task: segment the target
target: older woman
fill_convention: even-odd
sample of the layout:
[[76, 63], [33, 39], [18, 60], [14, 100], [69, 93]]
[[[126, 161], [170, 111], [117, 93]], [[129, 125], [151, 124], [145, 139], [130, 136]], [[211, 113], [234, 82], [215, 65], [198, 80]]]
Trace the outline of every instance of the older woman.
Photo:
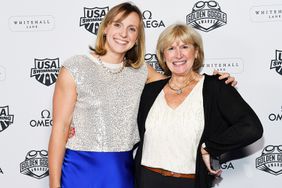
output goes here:
[[257, 116], [250, 106], [246, 103], [234, 87], [227, 85], [222, 81], [218, 80], [217, 76], [199, 75], [199, 70], [203, 63], [204, 55], [202, 40], [200, 35], [192, 28], [183, 24], [178, 24], [170, 26], [163, 31], [158, 39], [157, 50], [158, 61], [169, 78], [147, 84], [144, 89], [142, 95], [139, 109], [138, 120], [141, 143], [136, 155], [136, 174], [137, 186], [143, 188], [153, 188], [157, 187], [168, 188], [210, 188], [213, 177], [220, 175], [221, 171], [212, 169], [210, 162], [210, 157], [218, 157], [224, 153], [241, 148], [254, 142], [262, 136], [263, 130], [261, 123]]

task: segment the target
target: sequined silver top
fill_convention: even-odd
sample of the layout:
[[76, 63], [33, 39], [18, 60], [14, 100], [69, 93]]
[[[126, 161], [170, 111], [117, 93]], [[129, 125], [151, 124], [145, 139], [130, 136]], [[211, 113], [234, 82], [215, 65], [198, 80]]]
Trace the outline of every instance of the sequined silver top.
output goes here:
[[96, 63], [86, 55], [77, 55], [65, 61], [63, 66], [68, 70], [75, 80], [77, 93], [77, 101], [75, 107], [71, 126], [75, 128], [75, 135], [68, 140], [66, 147], [73, 150], [90, 151], [99, 151], [108, 152], [127, 151], [132, 150], [133, 146], [139, 141], [139, 136], [137, 124], [137, 116], [140, 98], [143, 89], [147, 78], [147, 68], [145, 64], [140, 69], [134, 69], [126, 66], [121, 73], [116, 74], [112, 74], [108, 72], [100, 65]]

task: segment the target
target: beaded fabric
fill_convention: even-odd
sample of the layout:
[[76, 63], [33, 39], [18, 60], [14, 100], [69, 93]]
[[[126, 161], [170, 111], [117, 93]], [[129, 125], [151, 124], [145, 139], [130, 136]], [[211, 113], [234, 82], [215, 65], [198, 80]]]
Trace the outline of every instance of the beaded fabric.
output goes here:
[[66, 61], [63, 66], [68, 70], [73, 77], [76, 84], [77, 96], [77, 101], [75, 107], [71, 126], [75, 128], [75, 135], [69, 139], [66, 147], [70, 149], [88, 151], [102, 151], [106, 152], [127, 151], [131, 150], [135, 144], [139, 141], [139, 135], [137, 125], [137, 113], [141, 94], [147, 78], [147, 68], [144, 64], [141, 68], [137, 69], [129, 67], [124, 67], [122, 72], [115, 74], [110, 73], [86, 55], [79, 55], [71, 58]]

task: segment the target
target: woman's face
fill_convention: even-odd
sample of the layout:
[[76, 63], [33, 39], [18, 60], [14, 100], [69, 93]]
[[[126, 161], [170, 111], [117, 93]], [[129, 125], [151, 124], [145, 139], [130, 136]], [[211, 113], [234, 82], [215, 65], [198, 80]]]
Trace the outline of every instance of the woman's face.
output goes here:
[[173, 75], [187, 75], [191, 70], [192, 72], [192, 68], [195, 58], [197, 58], [198, 52], [195, 47], [191, 44], [189, 43], [185, 43], [178, 39], [165, 49], [164, 50], [164, 59], [168, 67], [172, 74]]
[[134, 12], [131, 12], [126, 18], [121, 21], [118, 21], [122, 14], [123, 13], [120, 13], [115, 17], [113, 22], [107, 25], [105, 29], [106, 39], [106, 49], [110, 52], [124, 55], [125, 53], [133, 47], [136, 42], [138, 38], [138, 32], [140, 21], [138, 14]]

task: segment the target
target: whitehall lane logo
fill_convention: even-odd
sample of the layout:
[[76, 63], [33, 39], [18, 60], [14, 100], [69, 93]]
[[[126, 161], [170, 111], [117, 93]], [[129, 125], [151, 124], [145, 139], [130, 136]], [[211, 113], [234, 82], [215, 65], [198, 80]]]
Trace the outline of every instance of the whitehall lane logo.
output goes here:
[[24, 161], [20, 163], [20, 173], [30, 176], [37, 179], [41, 179], [49, 175], [48, 160], [48, 152], [45, 150], [32, 150], [27, 153], [27, 154]]
[[46, 31], [50, 31], [54, 29], [55, 24], [55, 20], [53, 16], [49, 15], [37, 15], [33, 16], [29, 15], [27, 16], [14, 16], [10, 17], [9, 22], [9, 26], [11, 31], [18, 32], [27, 32]]
[[57, 79], [58, 75], [60, 69], [59, 58], [49, 59], [51, 58], [47, 58], [43, 59], [34, 59], [34, 68], [31, 69], [31, 72], [30, 77], [35, 77], [36, 80], [42, 84], [46, 86], [49, 86], [55, 83]]
[[30, 121], [30, 126], [33, 127], [51, 127], [53, 122], [52, 120], [50, 111], [46, 109], [44, 109], [41, 113], [41, 119], [37, 119], [37, 120], [34, 119]]
[[9, 114], [9, 106], [2, 106], [2, 107], [0, 106], [0, 132], [1, 132], [8, 128], [14, 121], [14, 116], [15, 115]]
[[207, 32], [211, 31], [224, 25], [227, 24], [227, 15], [225, 12], [221, 11], [221, 7], [219, 5], [216, 1], [198, 1], [194, 6], [191, 13], [186, 16], [186, 21], [187, 25], [191, 25], [195, 28], [202, 31]]
[[273, 60], [271, 60], [270, 69], [275, 69], [278, 74], [282, 75], [282, 50], [276, 50], [276, 52], [275, 59]]
[[204, 63], [201, 70], [202, 73], [213, 74], [211, 73], [215, 70], [232, 73], [233, 74], [239, 74], [243, 72], [244, 70], [244, 64], [242, 58], [207, 58]]
[[145, 62], [146, 62], [150, 65], [158, 72], [163, 73], [163, 71], [159, 64], [157, 60], [156, 54], [147, 53], [146, 55], [145, 53]]
[[91, 33], [95, 35], [97, 35], [98, 29], [100, 25], [101, 22], [109, 10], [109, 7], [98, 7], [90, 8], [84, 7], [84, 16], [80, 18], [80, 26], [84, 26], [85, 29]]
[[143, 11], [142, 16], [143, 14], [143, 19], [144, 27], [149, 29], [150, 28], [154, 28], [165, 27], [165, 25], [163, 21], [164, 20], [157, 20], [152, 18], [152, 12], [148, 10], [144, 10], [146, 11]]
[[276, 145], [269, 145], [264, 148], [260, 157], [256, 158], [256, 168], [258, 169], [266, 172], [277, 176], [278, 175], [282, 174], [282, 145], [274, 146]]
[[255, 6], [250, 9], [250, 15], [251, 21], [256, 22], [273, 22], [282, 21], [282, 4], [278, 5], [269, 5], [259, 6]]
[[5, 80], [6, 76], [6, 69], [2, 66], [0, 66], [0, 81], [1, 81]]

